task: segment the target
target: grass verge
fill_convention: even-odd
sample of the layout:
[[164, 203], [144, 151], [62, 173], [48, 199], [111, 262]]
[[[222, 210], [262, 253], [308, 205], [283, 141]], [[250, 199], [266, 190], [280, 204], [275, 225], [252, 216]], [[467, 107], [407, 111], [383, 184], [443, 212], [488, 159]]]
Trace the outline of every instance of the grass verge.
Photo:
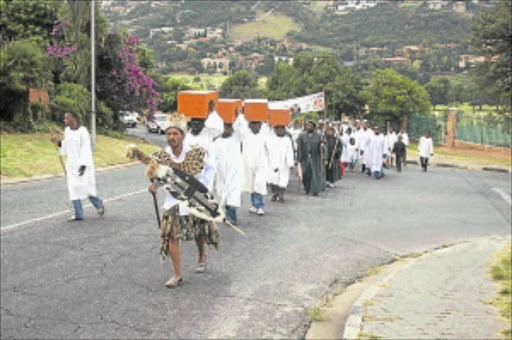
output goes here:
[[287, 16], [270, 14], [266, 16], [261, 20], [244, 24], [235, 25], [231, 34], [231, 39], [237, 40], [247, 38], [265, 37], [280, 40], [284, 39], [289, 31], [293, 30], [300, 31], [301, 26], [298, 24], [291, 18]]
[[[512, 324], [512, 277], [511, 262], [512, 252], [511, 254], [512, 243], [509, 243], [503, 250], [496, 254], [490, 267], [489, 273], [494, 281], [498, 283], [501, 287], [498, 295], [491, 303], [499, 310], [501, 315], [506, 319], [508, 325]], [[512, 326], [502, 331], [502, 334], [508, 339], [512, 339]]]
[[315, 306], [307, 309], [307, 315], [310, 322], [316, 322], [325, 321], [326, 319], [326, 315], [324, 310], [319, 307]]
[[[36, 175], [51, 174], [61, 174], [63, 171], [55, 146], [50, 142], [50, 134], [46, 133], [39, 133], [23, 134], [13, 133], [13, 134], [0, 134], [0, 155], [1, 159], [0, 168], [0, 174], [10, 178], [31, 177]], [[140, 139], [133, 137], [126, 136], [122, 138], [114, 138], [101, 135], [97, 135], [96, 149], [93, 154], [96, 167], [102, 167], [132, 162], [125, 155], [125, 148], [128, 143], [134, 143], [138, 145], [140, 149], [147, 153], [152, 152], [160, 148], [157, 146], [143, 143]]]

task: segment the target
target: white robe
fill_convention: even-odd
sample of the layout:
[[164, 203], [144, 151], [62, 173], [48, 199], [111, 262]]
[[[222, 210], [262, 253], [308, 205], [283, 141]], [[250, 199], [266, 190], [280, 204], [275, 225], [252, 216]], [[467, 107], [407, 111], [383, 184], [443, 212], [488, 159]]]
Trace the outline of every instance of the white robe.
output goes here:
[[243, 143], [243, 149], [242, 153], [243, 163], [243, 176], [244, 178], [243, 191], [252, 193], [255, 192], [263, 195], [267, 195], [268, 160], [268, 152], [266, 143], [267, 139], [267, 136], [261, 132], [256, 134], [249, 132]]
[[402, 136], [402, 141], [407, 149], [408, 145], [409, 147], [409, 139], [408, 134], [404, 132], [404, 133], [399, 134], [398, 136]]
[[[275, 135], [270, 136], [267, 142], [268, 153], [269, 157], [269, 183], [276, 185], [283, 188], [287, 187], [289, 180], [290, 168], [294, 165], [293, 148], [291, 138], [287, 136], [279, 137]], [[274, 170], [277, 169], [277, 172]]]
[[367, 156], [366, 158], [367, 150], [367, 146], [369, 141], [374, 134], [373, 130], [369, 129], [366, 130], [362, 129], [359, 131], [357, 143], [359, 147], [359, 150], [364, 152], [363, 153], [362, 158], [365, 165], [368, 166], [370, 161], [367, 162]]
[[[66, 126], [64, 133], [64, 139], [61, 144], [60, 154], [67, 155], [66, 166], [66, 175], [68, 187], [68, 191], [70, 200], [79, 200], [87, 198], [89, 196], [97, 196], [95, 178], [95, 171], [91, 146], [91, 140], [87, 128], [81, 126], [76, 131]], [[78, 175], [79, 168], [82, 164], [86, 166], [85, 173], [81, 176]]]
[[377, 135], [374, 135], [367, 141], [365, 155], [365, 160], [366, 166], [370, 168], [372, 172], [380, 171], [382, 170], [383, 156], [387, 155], [386, 142], [385, 137], [381, 134]]
[[422, 136], [419, 141], [418, 148], [418, 152], [419, 150], [420, 157], [427, 158], [434, 154], [434, 150], [433, 143], [431, 138], [427, 138], [424, 136]]
[[247, 135], [249, 131], [248, 123], [246, 119], [245, 118], [244, 114], [239, 114], [233, 124], [234, 133], [235, 137], [239, 143], [242, 143]]
[[395, 142], [397, 142], [398, 138], [395, 132], [389, 133], [386, 135], [387, 153], [390, 157], [391, 156], [391, 152], [393, 149]]
[[219, 136], [222, 132], [219, 133], [217, 130], [208, 128], [205, 127], [198, 135], [194, 135], [189, 131], [187, 132], [184, 140], [184, 144], [186, 144], [192, 147], [194, 146], [204, 148], [207, 153], [215, 137]]
[[240, 149], [240, 145], [235, 136], [225, 138], [219, 137], [212, 144], [211, 152], [216, 171], [215, 180], [215, 191], [219, 199], [220, 204], [224, 206], [224, 204], [236, 207], [240, 207], [241, 203], [242, 178], [242, 158]]
[[205, 122], [205, 127], [209, 129], [217, 130], [220, 135], [224, 130], [224, 123], [222, 119], [218, 113], [214, 110], [215, 111], [211, 112]]
[[[352, 138], [352, 135], [347, 135], [349, 134], [344, 133], [341, 139], [343, 145], [343, 149], [341, 157], [341, 161], [344, 162], [350, 162], [349, 157], [349, 150], [348, 146], [350, 145], [350, 138]], [[354, 147], [355, 149], [355, 144]]]

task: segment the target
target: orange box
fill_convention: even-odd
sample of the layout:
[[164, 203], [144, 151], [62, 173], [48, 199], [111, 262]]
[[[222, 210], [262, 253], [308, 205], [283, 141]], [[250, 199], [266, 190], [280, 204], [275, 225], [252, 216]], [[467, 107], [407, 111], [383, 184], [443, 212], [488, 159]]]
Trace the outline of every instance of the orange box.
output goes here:
[[258, 121], [263, 122], [268, 120], [268, 101], [261, 99], [252, 99], [244, 101], [244, 109], [245, 117], [247, 121]]
[[291, 114], [290, 109], [269, 109], [268, 118], [269, 116], [269, 125], [272, 126], [288, 126], [291, 122]]
[[208, 116], [208, 104], [210, 100], [214, 100], [217, 105], [218, 99], [218, 91], [179, 91], [177, 98], [178, 102], [177, 109], [178, 113], [181, 113], [188, 117], [193, 118], [202, 118], [206, 119]]
[[219, 99], [218, 104], [216, 107], [216, 110], [225, 123], [233, 123], [236, 118], [236, 112], [238, 108], [243, 107], [243, 101], [240, 99]]

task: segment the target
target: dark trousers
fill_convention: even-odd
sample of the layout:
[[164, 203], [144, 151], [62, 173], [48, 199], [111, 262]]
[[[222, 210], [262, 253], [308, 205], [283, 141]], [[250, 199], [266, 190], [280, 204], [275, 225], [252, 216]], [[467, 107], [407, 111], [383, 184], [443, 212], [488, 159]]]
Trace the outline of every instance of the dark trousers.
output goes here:
[[426, 171], [427, 171], [428, 162], [429, 158], [425, 157], [420, 157], [420, 160], [421, 166], [425, 172]]
[[237, 213], [237, 208], [233, 206], [227, 205], [226, 206], [226, 219], [233, 224], [237, 225], [237, 216], [236, 211]]
[[285, 190], [287, 188], [281, 187], [277, 186], [279, 185], [271, 184], [271, 188], [274, 198], [275, 196], [276, 201], [277, 199], [284, 200], [284, 196]]
[[396, 163], [397, 171], [399, 171], [400, 173], [402, 166], [402, 156], [398, 155], [396, 155]]

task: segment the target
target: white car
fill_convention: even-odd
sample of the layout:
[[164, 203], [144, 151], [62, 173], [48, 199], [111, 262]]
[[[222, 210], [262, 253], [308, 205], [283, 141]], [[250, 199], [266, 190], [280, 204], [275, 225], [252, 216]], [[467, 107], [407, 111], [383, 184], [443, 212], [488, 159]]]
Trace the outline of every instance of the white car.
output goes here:
[[147, 120], [146, 125], [147, 128], [149, 132], [165, 133], [166, 130], [168, 126], [168, 118], [167, 114], [155, 114], [151, 117], [152, 118]]
[[136, 118], [129, 112], [127, 111], [120, 111], [119, 118], [122, 123], [129, 127], [135, 127], [137, 124]]

